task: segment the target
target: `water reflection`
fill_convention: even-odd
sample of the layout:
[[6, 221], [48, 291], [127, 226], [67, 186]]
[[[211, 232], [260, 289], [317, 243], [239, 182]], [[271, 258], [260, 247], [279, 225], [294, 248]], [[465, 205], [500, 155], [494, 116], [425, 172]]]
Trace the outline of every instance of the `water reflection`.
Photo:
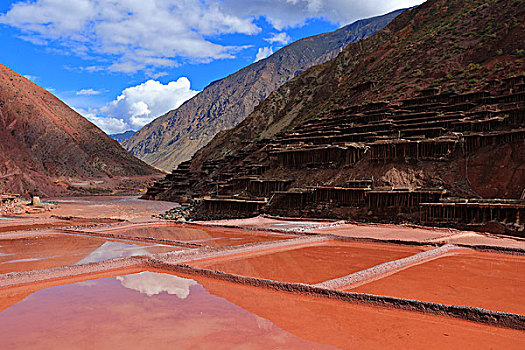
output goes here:
[[186, 279], [173, 275], [162, 273], [146, 272], [116, 277], [124, 287], [134, 290], [146, 295], [151, 296], [166, 292], [171, 295], [175, 295], [180, 299], [184, 299], [188, 297], [190, 293], [190, 287], [197, 284], [197, 282], [191, 279]]
[[115, 242], [107, 241], [83, 259], [76, 263], [78, 264], [76, 265], [98, 262], [110, 259], [122, 257], [140, 256], [147, 255], [151, 255], [147, 249], [148, 247], [127, 243]]
[[[2, 262], [0, 262], [0, 264], [20, 263], [27, 262], [32, 262], [39, 261], [56, 257], [57, 256], [53, 256], [49, 257], [33, 258], [29, 258], [13, 260]], [[5, 255], [13, 255], [11, 254], [1, 254], [0, 252], [0, 256]]]

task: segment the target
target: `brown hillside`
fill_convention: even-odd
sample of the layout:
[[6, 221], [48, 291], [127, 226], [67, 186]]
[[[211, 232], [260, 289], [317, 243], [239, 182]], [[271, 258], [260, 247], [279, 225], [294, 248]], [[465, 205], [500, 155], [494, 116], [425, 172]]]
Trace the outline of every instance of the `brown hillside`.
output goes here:
[[[430, 87], [439, 87], [441, 91], [466, 92], [483, 88], [486, 81], [524, 73], [523, 61], [525, 44], [524, 23], [525, 2], [505, 0], [495, 1], [464, 1], [430, 0], [416, 8], [405, 12], [379, 33], [364, 41], [350, 45], [334, 60], [312, 68], [291, 81], [273, 93], [257, 107], [253, 114], [236, 128], [220, 134], [195, 155], [191, 165], [198, 169], [206, 160], [219, 159], [239, 148], [243, 143], [271, 137], [309, 118], [315, 118], [323, 112], [334, 111], [347, 106], [375, 101], [397, 101], [414, 96], [420, 91]], [[374, 82], [373, 87], [365, 88], [369, 82]]]
[[519, 199], [525, 186], [525, 76], [523, 67], [525, 40], [525, 1], [497, 0], [489, 1], [429, 0], [421, 6], [403, 13], [384, 29], [370, 38], [349, 46], [335, 59], [306, 71], [274, 92], [238, 127], [219, 134], [192, 159], [148, 192], [151, 197], [172, 199], [211, 195], [215, 197], [204, 201], [204, 208], [210, 213], [245, 215], [263, 210], [272, 214], [347, 217], [363, 220], [402, 220], [438, 222], [456, 221], [471, 224], [493, 220], [523, 232], [524, 201]]
[[305, 38], [286, 46], [267, 58], [252, 64], [225, 78], [212, 83], [201, 92], [178, 108], [156, 119], [123, 142], [124, 147], [132, 154], [152, 165], [165, 169], [171, 170], [181, 162], [190, 159], [197, 150], [204, 146], [220, 131], [232, 128], [246, 118], [263, 99], [280, 86], [310, 67], [334, 58], [346, 45], [368, 37], [381, 29], [404, 10], [399, 10], [385, 15], [357, 21], [336, 31]]
[[155, 175], [157, 171], [127, 153], [122, 147], [94, 125], [74, 111], [50, 93], [4, 66], [0, 64], [0, 191], [23, 193], [29, 191], [48, 196], [71, 193], [71, 183], [95, 180], [113, 182], [118, 178]]

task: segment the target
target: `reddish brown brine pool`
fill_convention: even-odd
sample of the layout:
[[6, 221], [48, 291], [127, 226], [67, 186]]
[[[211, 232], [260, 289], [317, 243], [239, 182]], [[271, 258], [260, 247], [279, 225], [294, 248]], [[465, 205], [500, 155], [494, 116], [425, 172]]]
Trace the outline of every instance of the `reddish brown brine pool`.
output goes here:
[[437, 302], [447, 304], [473, 306], [494, 310], [521, 314], [525, 314], [525, 284], [523, 280], [523, 275], [525, 271], [525, 257], [477, 252], [472, 251], [468, 253], [464, 252], [454, 256], [445, 256], [429, 262], [414, 266], [389, 276], [358, 287], [349, 291], [393, 296], [397, 297]]
[[109, 230], [104, 232], [135, 238], [150, 238], [179, 241], [217, 247], [241, 245], [244, 244], [258, 242], [275, 241], [294, 238], [295, 236], [274, 233], [216, 227], [202, 227], [190, 225], [151, 225], [153, 226], [138, 227], [126, 229]]
[[296, 282], [313, 284], [340, 277], [365, 269], [387, 261], [406, 257], [422, 251], [420, 247], [386, 245], [382, 244], [330, 241], [319, 243], [315, 246], [303, 247], [274, 252], [270, 250], [255, 256], [245, 256], [227, 257], [210, 261], [196, 262], [191, 265], [199, 267], [252, 277], [268, 279], [286, 282]]
[[64, 234], [39, 234], [41, 235], [4, 239], [0, 239], [0, 274], [25, 271], [46, 269], [58, 267], [98, 262], [119, 257], [142, 256], [148, 256], [154, 254], [185, 249], [180, 247], [111, 240]]
[[[332, 349], [395, 349], [418, 348], [432, 349], [453, 348], [471, 349], [490, 348], [521, 349], [523, 344], [523, 334], [519, 331], [494, 327], [456, 319], [381, 308], [301, 295], [279, 292], [200, 277], [168, 274], [156, 270], [60, 285], [42, 289], [33, 289], [23, 300], [16, 300], [0, 313], [0, 339], [3, 349]], [[0, 296], [10, 298], [9, 289], [0, 290]]]
[[305, 340], [284, 330], [268, 320], [246, 310], [224, 298], [211, 293], [194, 280], [169, 274], [145, 271], [140, 273], [63, 285], [40, 290], [8, 308], [0, 313], [0, 340], [3, 349], [229, 349], [233, 348], [256, 349], [330, 349], [331, 347]]

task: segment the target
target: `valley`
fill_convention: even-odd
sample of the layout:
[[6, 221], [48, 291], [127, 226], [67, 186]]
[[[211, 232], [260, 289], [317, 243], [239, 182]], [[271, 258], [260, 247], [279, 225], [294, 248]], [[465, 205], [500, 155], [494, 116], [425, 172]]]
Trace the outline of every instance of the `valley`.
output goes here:
[[4, 39], [0, 68], [0, 342], [2, 349], [519, 349], [525, 348], [525, 0], [477, 0], [377, 1], [372, 4], [347, 1], [201, 1], [103, 2], [91, 0], [60, 2], [11, 0], [0, 12], [0, 33]]

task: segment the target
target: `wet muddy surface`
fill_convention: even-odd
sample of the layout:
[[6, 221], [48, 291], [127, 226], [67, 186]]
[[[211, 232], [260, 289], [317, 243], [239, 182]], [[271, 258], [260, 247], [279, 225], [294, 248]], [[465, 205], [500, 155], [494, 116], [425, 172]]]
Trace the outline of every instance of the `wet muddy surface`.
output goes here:
[[250, 229], [286, 231], [295, 232], [309, 231], [326, 227], [338, 226], [338, 222], [332, 221], [314, 220], [310, 221], [306, 220], [281, 219], [258, 216], [253, 218], [207, 221], [199, 222], [203, 224], [213, 226], [232, 226]]
[[[285, 349], [472, 348], [490, 348], [521, 349], [525, 347], [525, 332], [516, 329], [525, 329], [521, 316], [509, 314], [496, 316], [492, 310], [525, 314], [524, 264], [525, 240], [463, 231], [392, 225], [345, 224], [340, 222], [259, 217], [248, 219], [178, 224], [165, 222], [151, 217], [177, 205], [172, 203], [142, 201], [134, 197], [58, 198], [59, 207], [51, 212], [0, 219], [0, 317], [0, 349], [66, 349], [74, 348], [121, 349], [207, 348]], [[481, 307], [488, 311], [467, 312], [465, 307], [430, 306], [426, 302]], [[490, 253], [480, 252], [479, 245], [512, 248], [513, 255], [495, 250]], [[187, 249], [188, 243], [203, 245], [185, 254], [159, 254]], [[337, 293], [351, 285], [355, 287], [349, 291], [374, 294], [378, 296]], [[415, 241], [419, 244], [397, 244], [380, 240]], [[329, 235], [358, 238], [344, 242]], [[317, 286], [289, 285], [281, 282], [298, 282]], [[390, 297], [413, 299], [407, 308], [405, 302]], [[468, 246], [440, 246], [446, 242]], [[76, 225], [80, 227], [67, 230], [59, 228]], [[152, 255], [152, 259], [131, 258]], [[322, 235], [302, 235], [303, 231]]]
[[521, 314], [525, 314], [525, 284], [523, 276], [525, 269], [525, 257], [485, 253], [472, 252], [453, 256], [447, 256], [406, 269], [388, 277], [366, 284], [351, 290], [352, 291], [436, 302], [453, 305], [474, 306], [494, 310]]
[[0, 313], [0, 338], [6, 349], [93, 349], [170, 349], [177, 348], [230, 349], [235, 348], [258, 349], [373, 349], [384, 348], [393, 349], [422, 348], [431, 349], [454, 348], [474, 349], [487, 348], [521, 349], [525, 340], [523, 332], [444, 317], [418, 314], [406, 311], [386, 309], [273, 291], [196, 276], [176, 275], [156, 271], [129, 274], [68, 284], [64, 281], [59, 285], [46, 288], [0, 290], [0, 296], [11, 298], [12, 303]]
[[61, 228], [80, 225], [92, 225], [104, 223], [102, 220], [89, 220], [77, 219], [65, 220], [53, 218], [40, 219], [36, 218], [0, 218], [0, 237], [6, 234], [14, 231], [33, 230], [42, 229]]
[[477, 234], [468, 232], [470, 233], [466, 233], [455, 235], [446, 241], [453, 244], [463, 244], [475, 246], [507, 247], [510, 248], [525, 249], [525, 238], [499, 236], [487, 234]]
[[435, 229], [431, 229], [398, 225], [393, 225], [379, 224], [375, 225], [355, 224], [344, 224], [336, 227], [321, 228], [312, 230], [312, 232], [327, 234], [331, 234], [348, 237], [384, 239], [391, 240], [423, 241], [437, 238], [449, 235], [451, 233], [447, 230]]
[[157, 225], [153, 226], [139, 227], [129, 229], [105, 231], [99, 231], [131, 237], [144, 237], [169, 240], [176, 240], [216, 247], [241, 245], [244, 244], [257, 242], [276, 241], [295, 237], [286, 235], [271, 233], [266, 233], [254, 231], [247, 231], [235, 229], [207, 227], [201, 227], [194, 225]]
[[341, 349], [492, 349], [500, 348], [509, 349], [520, 349], [525, 343], [525, 333], [519, 331], [487, 326], [466, 321], [437, 316], [416, 314], [407, 311], [387, 309], [273, 291], [203, 278], [197, 280], [209, 291], [249, 311], [269, 320], [283, 329], [301, 338], [320, 343], [331, 345]]
[[51, 199], [58, 203], [58, 208], [50, 212], [39, 215], [41, 217], [49, 217], [50, 215], [61, 216], [70, 216], [90, 218], [114, 218], [124, 220], [138, 221], [143, 220], [150, 220], [152, 216], [161, 213], [180, 205], [172, 202], [154, 201], [141, 200], [136, 197], [120, 196], [99, 196], [95, 197], [79, 197], [61, 198]]
[[192, 263], [194, 266], [252, 277], [268, 279], [286, 282], [296, 282], [313, 284], [340, 277], [392, 260], [403, 258], [422, 251], [422, 248], [406, 246], [392, 246], [379, 244], [332, 242], [330, 243], [323, 243], [317, 246], [301, 248], [301, 247], [286, 251], [268, 252], [263, 255], [244, 258], [240, 256], [232, 258], [227, 257], [210, 261]]
[[90, 263], [121, 257], [148, 255], [184, 249], [177, 247], [157, 245], [136, 244], [86, 237], [62, 234], [45, 234], [37, 236], [6, 239], [0, 239], [0, 274], [15, 272], [46, 269], [56, 267]]
[[17, 303], [0, 312], [0, 336], [4, 348], [15, 349], [117, 349], [192, 349], [196, 348], [217, 349], [243, 348], [250, 349], [333, 349], [331, 347], [303, 339], [281, 328], [268, 320], [210, 292], [195, 280], [163, 273], [144, 272], [140, 273], [82, 282], [39, 290]]

